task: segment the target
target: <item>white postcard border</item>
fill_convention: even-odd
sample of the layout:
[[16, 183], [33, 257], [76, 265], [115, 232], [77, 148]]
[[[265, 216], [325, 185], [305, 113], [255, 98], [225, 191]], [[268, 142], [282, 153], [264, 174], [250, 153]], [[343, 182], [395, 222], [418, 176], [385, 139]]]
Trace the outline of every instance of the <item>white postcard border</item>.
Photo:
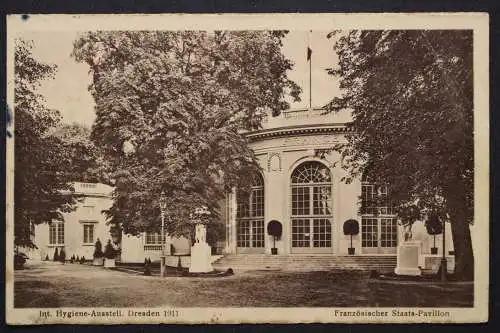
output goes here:
[[[388, 13], [376, 14], [365, 13], [361, 14], [214, 14], [116, 15], [30, 15], [28, 19], [22, 19], [20, 14], [7, 16], [7, 104], [13, 106], [13, 69], [14, 39], [23, 32], [44, 30], [55, 31], [63, 29], [75, 31], [98, 30], [216, 30], [229, 29], [238, 30], [265, 29], [318, 30], [323, 31], [357, 29], [474, 29], [474, 93], [475, 203], [475, 221], [474, 230], [476, 242], [474, 249], [475, 265], [474, 308], [435, 308], [450, 315], [440, 316], [357, 316], [356, 312], [383, 311], [417, 312], [434, 310], [429, 308], [151, 308], [150, 311], [178, 311], [177, 315], [153, 316], [128, 316], [128, 308], [113, 308], [99, 309], [95, 308], [27, 309], [14, 308], [13, 298], [13, 206], [14, 150], [13, 139], [8, 139], [6, 150], [7, 165], [6, 172], [6, 287], [6, 319], [8, 324], [44, 324], [63, 323], [72, 324], [175, 323], [389, 323], [455, 323], [484, 322], [488, 320], [489, 256], [489, 50], [489, 19], [487, 13]], [[96, 317], [74, 316], [67, 318], [55, 316], [56, 311], [115, 311], [121, 309], [125, 315]], [[335, 311], [355, 311], [355, 315], [337, 316]], [[40, 315], [41, 310], [55, 314], [47, 318]], [[129, 309], [140, 312], [149, 309]], [[8, 129], [13, 132], [13, 125]]]

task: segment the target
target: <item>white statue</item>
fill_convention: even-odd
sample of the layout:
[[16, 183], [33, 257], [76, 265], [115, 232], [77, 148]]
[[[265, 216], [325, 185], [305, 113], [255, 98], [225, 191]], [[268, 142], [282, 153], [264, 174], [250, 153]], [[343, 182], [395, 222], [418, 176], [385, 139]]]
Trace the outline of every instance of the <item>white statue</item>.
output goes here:
[[189, 272], [193, 273], [208, 272], [213, 271], [211, 256], [211, 250], [210, 246], [206, 242], [206, 225], [199, 223], [195, 227], [195, 242], [191, 248], [191, 261], [190, 265]]
[[408, 223], [408, 224], [403, 225], [403, 239], [405, 242], [413, 240], [412, 239], [412, 223]]
[[196, 243], [206, 243], [206, 228], [204, 224], [197, 224], [195, 227], [195, 239]]

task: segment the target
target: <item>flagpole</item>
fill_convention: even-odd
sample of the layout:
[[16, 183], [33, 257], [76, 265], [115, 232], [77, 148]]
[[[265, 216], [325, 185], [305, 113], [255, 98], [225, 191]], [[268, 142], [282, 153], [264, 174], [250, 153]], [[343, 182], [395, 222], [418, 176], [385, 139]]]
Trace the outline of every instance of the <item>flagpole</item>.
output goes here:
[[308, 50], [310, 53], [309, 60], [309, 109], [312, 109], [312, 51], [309, 51], [310, 50], [310, 31], [308, 35]]
[[312, 109], [312, 52], [311, 55], [309, 62], [309, 87], [310, 85], [309, 94], [309, 108]]

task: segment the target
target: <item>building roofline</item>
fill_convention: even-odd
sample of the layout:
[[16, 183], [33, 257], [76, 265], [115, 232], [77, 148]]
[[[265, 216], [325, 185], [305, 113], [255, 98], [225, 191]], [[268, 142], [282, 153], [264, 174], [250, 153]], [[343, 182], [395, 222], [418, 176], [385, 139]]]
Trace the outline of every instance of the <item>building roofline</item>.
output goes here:
[[109, 198], [112, 197], [112, 193], [114, 189], [114, 187], [102, 183], [98, 183], [80, 182], [77, 181], [73, 182], [74, 190], [73, 194], [85, 196], [90, 197], [105, 197]]
[[325, 124], [297, 125], [285, 126], [273, 128], [257, 130], [245, 133], [245, 136], [251, 141], [256, 141], [263, 140], [269, 138], [274, 138], [291, 136], [295, 136], [308, 135], [320, 133], [347, 133], [355, 131], [349, 124], [351, 123], [327, 123]]

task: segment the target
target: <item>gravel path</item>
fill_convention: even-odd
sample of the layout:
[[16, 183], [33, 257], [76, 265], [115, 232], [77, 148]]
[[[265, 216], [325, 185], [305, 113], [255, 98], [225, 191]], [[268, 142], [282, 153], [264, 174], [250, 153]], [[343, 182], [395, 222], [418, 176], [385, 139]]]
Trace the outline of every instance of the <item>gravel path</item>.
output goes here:
[[383, 283], [369, 279], [366, 272], [347, 271], [325, 272], [300, 272], [295, 273], [270, 271], [238, 272], [232, 276], [212, 278], [143, 276], [86, 265], [39, 262], [27, 264], [26, 269], [15, 272], [14, 286], [15, 298], [15, 307], [152, 307], [166, 306], [187, 307], [377, 307], [401, 306], [408, 307], [416, 306], [431, 307], [467, 307], [473, 304], [473, 284], [451, 283], [447, 285], [441, 285], [434, 283], [417, 283], [413, 284]]

